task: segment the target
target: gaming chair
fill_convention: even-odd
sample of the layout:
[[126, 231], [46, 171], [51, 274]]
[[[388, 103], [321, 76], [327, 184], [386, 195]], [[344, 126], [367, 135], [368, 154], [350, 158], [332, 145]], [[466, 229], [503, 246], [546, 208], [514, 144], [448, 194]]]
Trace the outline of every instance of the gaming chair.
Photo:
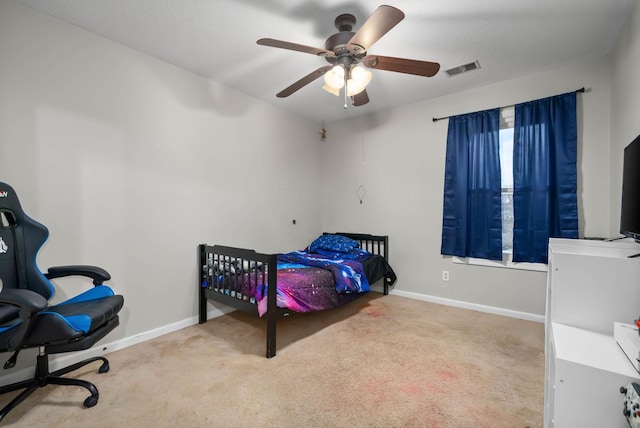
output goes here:
[[[33, 378], [0, 387], [0, 394], [25, 389], [0, 411], [0, 420], [36, 390], [49, 384], [82, 386], [92, 394], [84, 400], [84, 407], [96, 406], [99, 396], [98, 391], [94, 384], [84, 380], [65, 378], [61, 376], [92, 362], [101, 361], [99, 373], [106, 373], [109, 369], [108, 360], [102, 357], [91, 358], [53, 372], [49, 372], [49, 355], [88, 349], [119, 325], [118, 313], [123, 306], [124, 298], [102, 283], [110, 279], [109, 273], [99, 267], [82, 265], [51, 267], [44, 275], [36, 265], [37, 253], [48, 237], [48, 229], [25, 214], [12, 187], [5, 183], [0, 182], [0, 351], [13, 353], [4, 365], [5, 370], [14, 367], [20, 350], [31, 348], [39, 348]], [[48, 302], [53, 297], [55, 289], [49, 280], [68, 276], [82, 276], [93, 280], [93, 287], [80, 294], [61, 303], [49, 306]]]

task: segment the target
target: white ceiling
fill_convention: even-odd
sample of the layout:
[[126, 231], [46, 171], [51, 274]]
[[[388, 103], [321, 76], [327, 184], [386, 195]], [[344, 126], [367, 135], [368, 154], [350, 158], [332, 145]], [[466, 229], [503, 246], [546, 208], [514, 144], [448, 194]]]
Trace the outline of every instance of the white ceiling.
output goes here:
[[[327, 37], [337, 32], [333, 22], [340, 13], [351, 13], [357, 18], [355, 32], [380, 4], [380, 0], [325, 0], [307, 1], [285, 0], [17, 0], [23, 3], [79, 26], [280, 107], [313, 119], [319, 123], [336, 121], [532, 73], [591, 56], [602, 56], [610, 52], [635, 0], [400, 0], [389, 3], [405, 12], [406, 17], [369, 49], [368, 53], [437, 62], [441, 64], [441, 70], [435, 77], [429, 78], [373, 69], [373, 79], [367, 89], [371, 101], [366, 106], [343, 108], [343, 100], [322, 90], [322, 79], [318, 79], [287, 98], [279, 99], [275, 94], [312, 71], [328, 63], [322, 58], [310, 54], [256, 45], [256, 39], [267, 37], [322, 48]], [[443, 70], [477, 60], [481, 69], [448, 79]]]

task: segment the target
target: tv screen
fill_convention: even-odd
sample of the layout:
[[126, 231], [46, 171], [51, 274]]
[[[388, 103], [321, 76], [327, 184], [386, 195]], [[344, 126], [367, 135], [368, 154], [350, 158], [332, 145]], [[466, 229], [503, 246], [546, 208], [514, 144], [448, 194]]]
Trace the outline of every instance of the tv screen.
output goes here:
[[640, 136], [639, 136], [625, 148], [624, 152], [623, 175], [622, 200], [621, 215], [620, 232], [623, 236], [634, 238], [636, 241], [640, 241]]

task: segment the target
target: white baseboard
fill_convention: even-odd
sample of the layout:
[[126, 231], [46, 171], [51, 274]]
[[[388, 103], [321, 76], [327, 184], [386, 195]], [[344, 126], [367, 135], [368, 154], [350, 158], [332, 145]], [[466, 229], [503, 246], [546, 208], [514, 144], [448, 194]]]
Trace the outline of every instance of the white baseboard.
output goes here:
[[[81, 361], [86, 359], [105, 355], [109, 353], [117, 351], [179, 330], [197, 324], [199, 320], [197, 315], [181, 321], [111, 342], [105, 343], [98, 342], [95, 346], [89, 349], [81, 351], [50, 356], [50, 371], [54, 371]], [[0, 385], [6, 385], [31, 378], [33, 378], [35, 364], [33, 367], [27, 367], [5, 375], [0, 375]], [[230, 307], [211, 309], [207, 314], [207, 319], [215, 318], [235, 310]], [[27, 353], [29, 350], [23, 352]]]
[[390, 294], [428, 302], [433, 303], [456, 307], [504, 316], [531, 321], [543, 323], [545, 319], [544, 315], [535, 314], [496, 307], [483, 305], [451, 299], [417, 293], [400, 290], [392, 290]]

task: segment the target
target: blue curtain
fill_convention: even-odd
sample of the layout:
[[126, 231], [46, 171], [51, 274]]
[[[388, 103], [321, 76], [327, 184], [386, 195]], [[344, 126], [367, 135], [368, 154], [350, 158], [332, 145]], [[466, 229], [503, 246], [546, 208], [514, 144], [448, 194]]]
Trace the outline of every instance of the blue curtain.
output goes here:
[[457, 256], [502, 260], [501, 189], [501, 180], [499, 146], [499, 108], [485, 111], [450, 117], [448, 130], [446, 154], [443, 217], [441, 254]]
[[577, 185], [577, 172], [576, 168], [577, 150], [576, 92], [566, 94], [515, 105], [513, 169], [514, 177], [514, 212], [513, 261], [547, 263], [549, 237], [578, 238]]

